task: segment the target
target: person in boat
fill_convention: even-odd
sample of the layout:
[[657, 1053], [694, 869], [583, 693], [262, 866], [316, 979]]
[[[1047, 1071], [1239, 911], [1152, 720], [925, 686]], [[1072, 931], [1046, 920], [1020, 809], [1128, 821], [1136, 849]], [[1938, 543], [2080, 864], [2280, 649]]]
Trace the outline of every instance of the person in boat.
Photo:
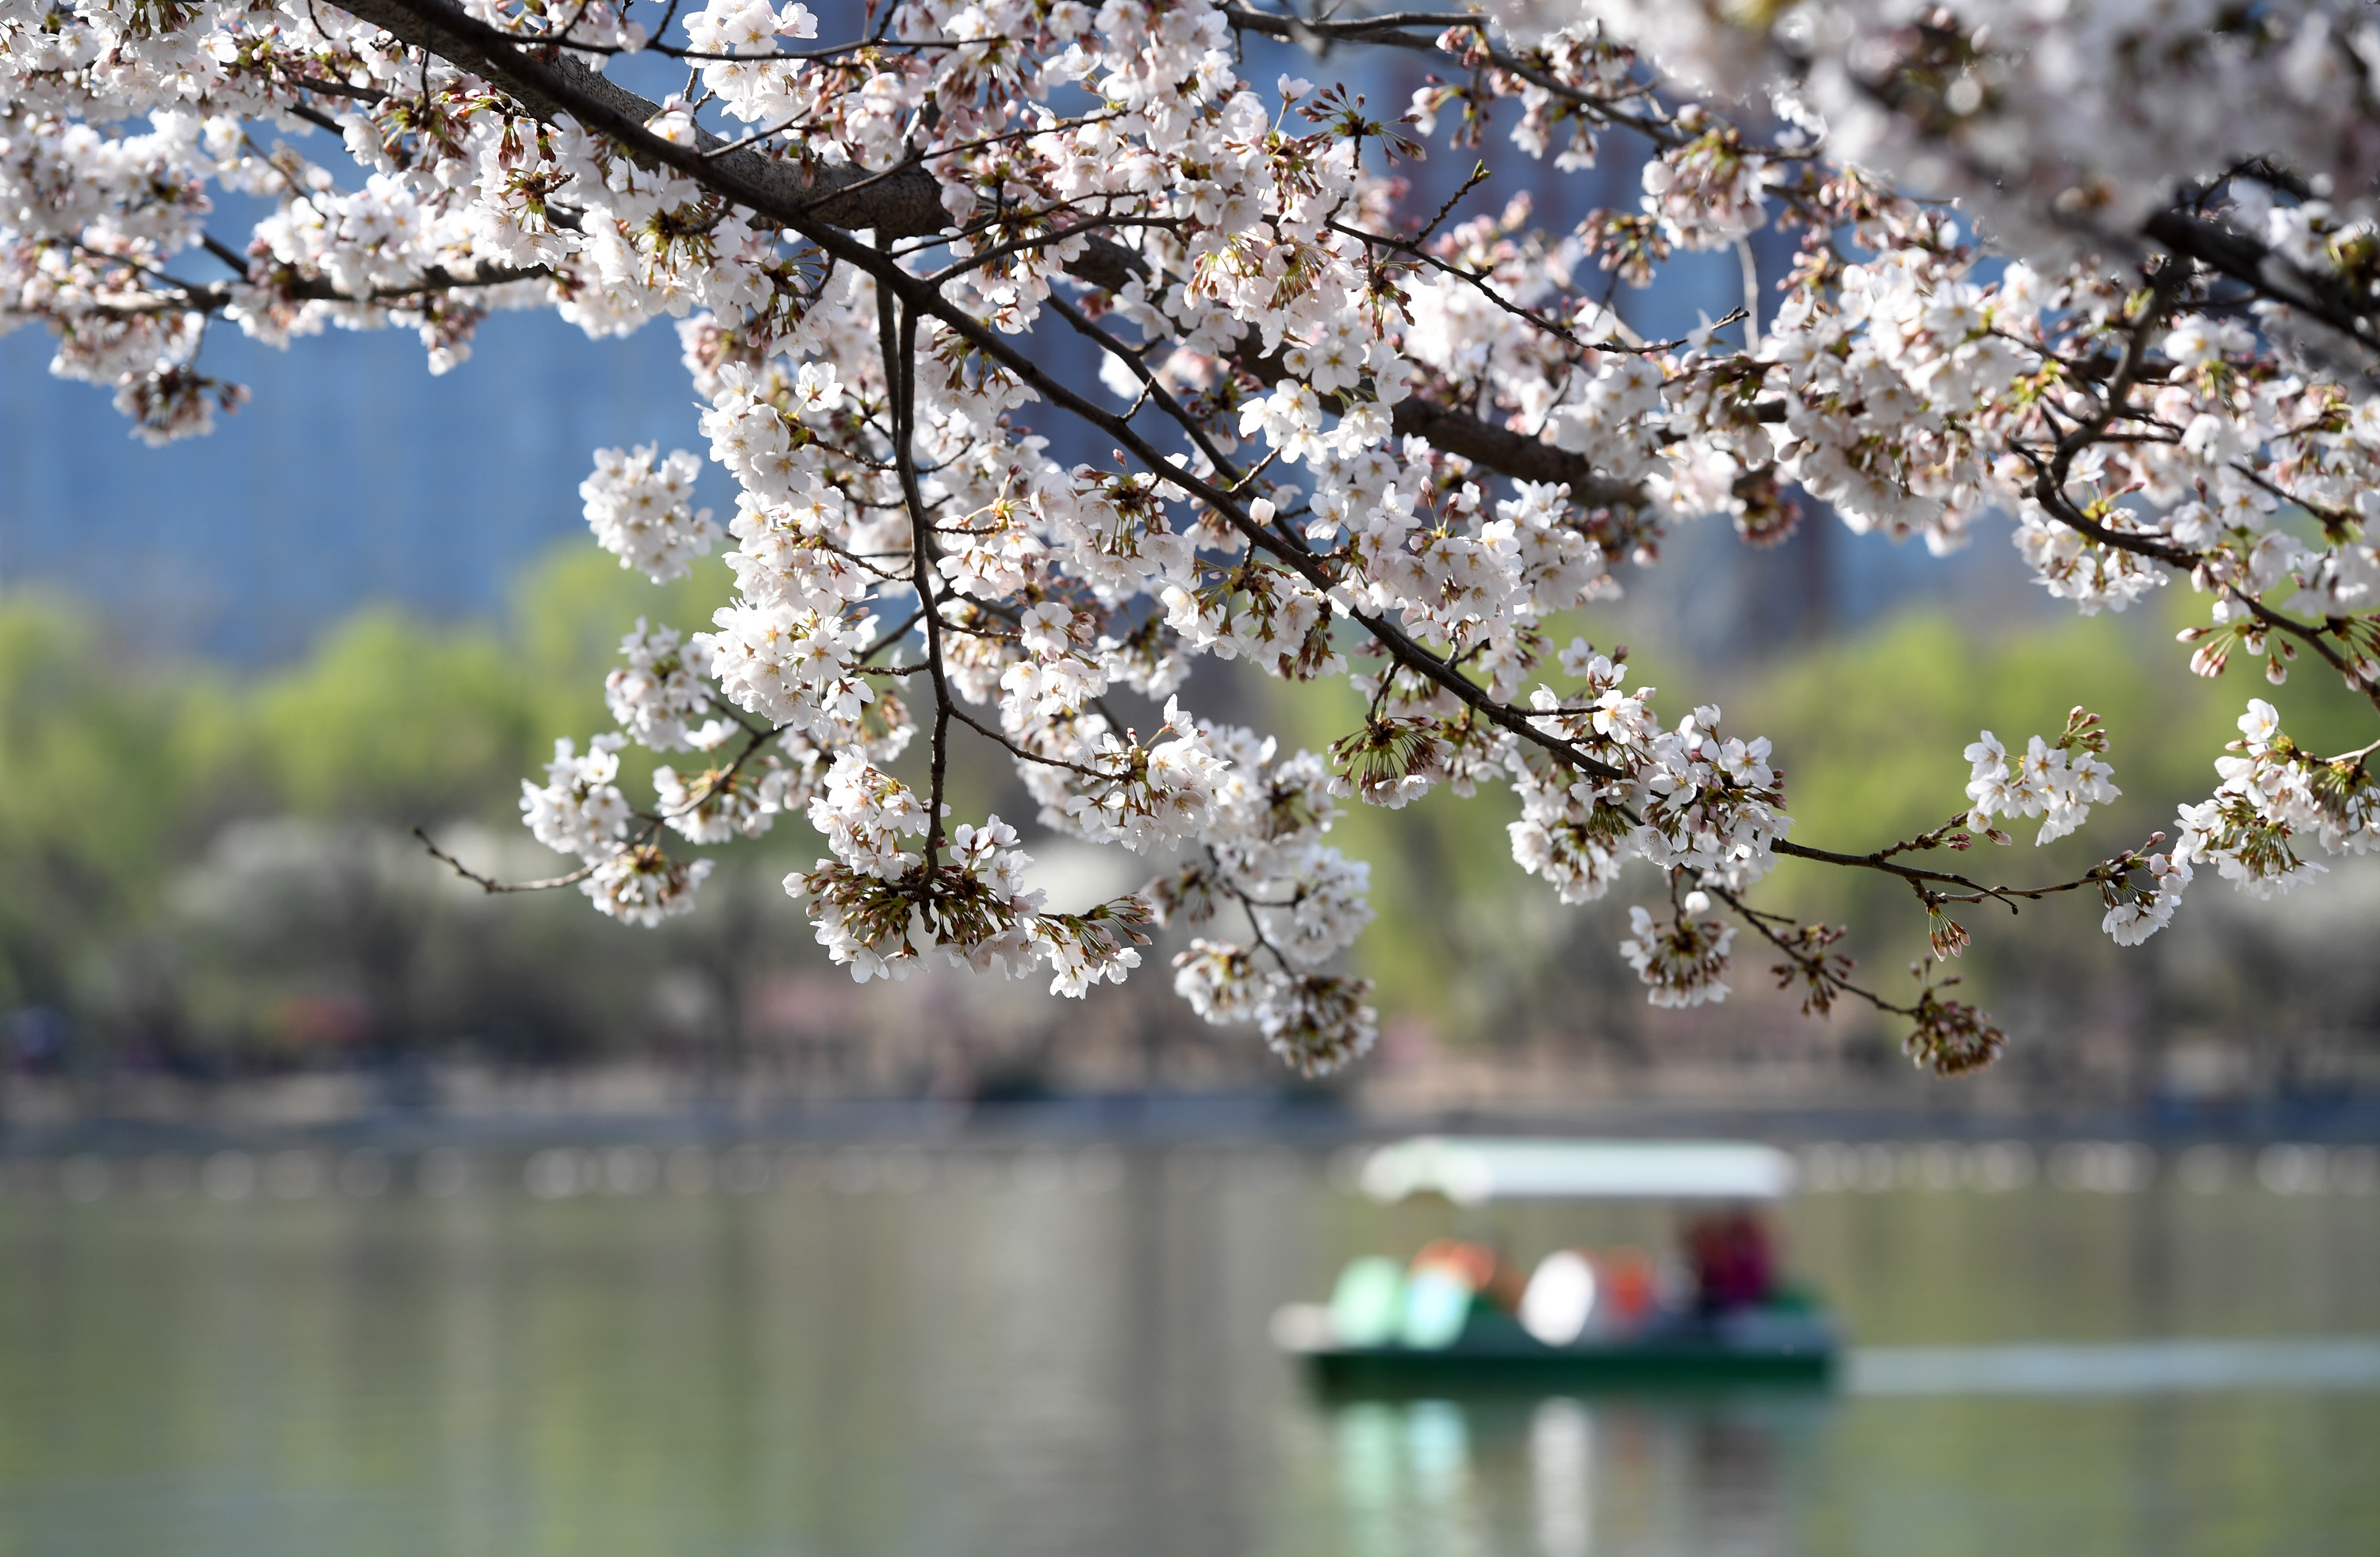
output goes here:
[[1768, 1303], [1777, 1289], [1773, 1244], [1762, 1221], [1750, 1212], [1736, 1210], [1697, 1217], [1687, 1228], [1685, 1239], [1687, 1261], [1693, 1282], [1694, 1311], [1711, 1317]]

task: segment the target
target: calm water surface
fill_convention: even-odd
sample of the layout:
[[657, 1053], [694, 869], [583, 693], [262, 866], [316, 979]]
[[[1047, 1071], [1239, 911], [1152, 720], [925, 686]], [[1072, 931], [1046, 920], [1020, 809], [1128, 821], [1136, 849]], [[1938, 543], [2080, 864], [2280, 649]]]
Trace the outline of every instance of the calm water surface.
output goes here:
[[[1621, 1209], [1371, 1207], [1330, 1189], [1318, 1162], [1275, 1152], [1090, 1151], [771, 1159], [771, 1188], [731, 1196], [681, 1173], [676, 1194], [639, 1158], [612, 1179], [641, 1193], [555, 1196], [571, 1173], [484, 1163], [486, 1187], [442, 1196], [396, 1191], [272, 1199], [312, 1185], [293, 1168], [237, 1201], [174, 1189], [184, 1169], [81, 1166], [85, 1203], [57, 1194], [0, 1201], [0, 1553], [51, 1557], [1072, 1553], [2373, 1553], [2380, 1544], [2380, 1195], [2185, 1187], [2169, 1172], [2143, 1191], [1903, 1189], [1806, 1196], [1785, 1218], [1791, 1261], [1829, 1293], [1864, 1346], [1867, 1393], [1710, 1399], [1318, 1402], [1265, 1339], [1276, 1304], [1321, 1295], [1342, 1261], [1454, 1230], [1494, 1236], [1523, 1260], [1566, 1242], [1665, 1241], [1660, 1215]], [[2287, 1353], [2200, 1343], [2331, 1336], [2330, 1350]]]

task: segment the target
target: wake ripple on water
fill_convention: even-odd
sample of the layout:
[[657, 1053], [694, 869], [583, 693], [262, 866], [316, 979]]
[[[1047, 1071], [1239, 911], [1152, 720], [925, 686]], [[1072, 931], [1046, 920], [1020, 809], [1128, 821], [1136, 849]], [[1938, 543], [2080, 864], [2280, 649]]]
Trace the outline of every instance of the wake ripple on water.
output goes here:
[[2380, 1390], [2380, 1335], [2240, 1340], [2190, 1339], [2101, 1344], [2033, 1343], [1973, 1346], [1857, 1348], [1849, 1354], [1843, 1380], [1848, 1394], [1871, 1396], [1966, 1394], [2053, 1395], [2124, 1394], [2238, 1390]]

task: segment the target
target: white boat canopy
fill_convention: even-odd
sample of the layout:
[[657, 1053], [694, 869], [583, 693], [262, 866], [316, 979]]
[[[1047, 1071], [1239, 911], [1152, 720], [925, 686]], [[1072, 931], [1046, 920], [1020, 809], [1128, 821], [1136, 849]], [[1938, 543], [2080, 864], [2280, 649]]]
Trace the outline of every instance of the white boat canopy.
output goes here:
[[1438, 1193], [1462, 1205], [1509, 1198], [1604, 1198], [1665, 1200], [1768, 1201], [1782, 1198], [1793, 1188], [1795, 1164], [1787, 1153], [1757, 1143], [1713, 1141], [1605, 1141], [1484, 1138], [1419, 1137], [1376, 1149], [1363, 1161], [1359, 1186], [1368, 1197], [1386, 1203], [1424, 1193]]

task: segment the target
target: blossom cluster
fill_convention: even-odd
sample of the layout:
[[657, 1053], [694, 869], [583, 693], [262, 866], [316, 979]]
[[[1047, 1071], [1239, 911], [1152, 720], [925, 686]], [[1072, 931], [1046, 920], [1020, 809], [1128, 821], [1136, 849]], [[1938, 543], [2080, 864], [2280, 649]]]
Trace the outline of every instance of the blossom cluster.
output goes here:
[[[874, 977], [905, 980], [926, 948], [938, 948], [953, 966], [1017, 976], [1044, 962], [1052, 972], [1050, 993], [1080, 997], [1102, 979], [1120, 983], [1139, 961], [1152, 911], [1136, 897], [1125, 896], [1076, 914], [1046, 911], [1043, 893], [1023, 883], [1033, 858], [1019, 848], [1016, 831], [993, 814], [981, 827], [961, 823], [950, 835], [949, 863], [928, 869], [917, 856], [886, 848], [895, 833], [913, 830], [915, 797], [871, 769], [867, 775], [851, 775], [833, 791], [848, 803], [844, 814], [813, 801], [812, 820], [828, 828], [837, 852], [872, 853], [868, 869], [830, 859], [784, 878], [785, 890], [808, 902], [817, 941], [860, 983]], [[854, 850], [849, 810], [864, 810], [880, 832]]]
[[[2176, 187], [2265, 158], [2352, 211], [2366, 196], [2372, 170], [2361, 145], [2374, 108], [2367, 62], [2380, 48], [2380, 26], [2353, 0], [2303, 0], [2240, 11], [2202, 5], [2142, 5], [2124, 0], [1970, 0], [1919, 15], [1893, 0], [1831, 0], [1805, 6], [1754, 7], [1712, 0], [1499, 0], [1492, 10], [1517, 40], [1560, 37], [1584, 21], [1612, 42], [1639, 50], [1681, 86], [1728, 103], [1761, 103], [1824, 137], [1829, 151], [1927, 198], [1962, 199], [2022, 250], [2072, 251], [2080, 237], [2129, 231], [2155, 212]], [[2285, 215], [2275, 232], [2285, 238], [2332, 212]]]
[[2311, 839], [2326, 854], [2362, 854], [2380, 847], [2380, 778], [2371, 771], [2371, 749], [2327, 760], [2303, 751], [2281, 730], [2278, 711], [2264, 699], [2253, 699], [2237, 723], [2242, 736], [2216, 765], [2221, 782], [2210, 799], [2180, 809], [2175, 860], [2214, 864], [2222, 876], [2259, 899], [2288, 890], [2325, 867], [2304, 857], [2303, 845]]
[[714, 748], [725, 740], [731, 728], [722, 720], [702, 718], [710, 706], [710, 691], [686, 655], [679, 633], [667, 627], [650, 627], [641, 616], [619, 646], [624, 664], [607, 673], [605, 690], [606, 706], [624, 731], [638, 744], [657, 751]]
[[607, 734], [594, 737], [583, 756], [568, 738], [557, 740], [544, 786], [524, 779], [520, 805], [526, 823], [541, 844], [579, 856], [586, 865], [575, 877], [580, 889], [601, 912], [647, 927], [692, 908], [695, 890], [714, 867], [711, 860], [676, 861], [646, 840], [630, 837], [633, 811], [617, 783], [622, 736]]
[[1643, 983], [1652, 987], [1648, 998], [1653, 1005], [1676, 1008], [1724, 1000], [1730, 989], [1718, 975], [1726, 970], [1735, 927], [1717, 921], [1693, 919], [1711, 907], [1707, 894], [1694, 890], [1682, 899], [1677, 913], [1666, 923], [1658, 923], [1643, 906], [1631, 906], [1632, 936], [1621, 943], [1621, 952]]
[[2141, 857], [2131, 870], [2102, 888], [2107, 910], [2102, 921], [2102, 929], [2119, 946], [2137, 946], [2170, 923], [2193, 874], [2190, 861], [2181, 855], [2154, 851]]
[[692, 507], [692, 493], [701, 467], [695, 456], [680, 449], [658, 459], [658, 445], [647, 444], [627, 452], [614, 448], [596, 451], [594, 472], [579, 486], [586, 516], [599, 546], [620, 558], [623, 567], [639, 570], [657, 585], [685, 576], [692, 558], [707, 555], [722, 537], [708, 510]]
[[[1776, 865], [1775, 845], [1791, 830], [1780, 778], [1769, 764], [1770, 742], [1723, 734], [1721, 709], [1701, 705], [1667, 730], [1655, 714], [1651, 686], [1629, 688], [1623, 648], [1615, 658], [1577, 639], [1560, 657], [1582, 684], [1566, 698], [1542, 685], [1533, 694], [1531, 727], [1558, 743], [1554, 752], [1515, 741], [1505, 742], [1505, 762], [1523, 813], [1508, 828], [1515, 859], [1530, 873], [1547, 878], [1566, 903], [1600, 899], [1626, 862], [1638, 858], [1694, 881], [1740, 892], [1764, 878]], [[1645, 972], [1653, 945], [1641, 923], [1622, 952], [1656, 989], [1656, 1004], [1669, 984]], [[1690, 960], [1706, 960], [1713, 974], [1725, 965], [1728, 939], [1714, 927]], [[1577, 778], [1568, 762], [1582, 756], [1602, 771]], [[1725, 984], [1706, 984], [1694, 1000], [1725, 998]]]
[[1964, 750], [1973, 770], [1967, 791], [1971, 804], [1967, 825], [1979, 831], [1989, 828], [1995, 815], [2044, 818], [2034, 842], [2041, 846], [2077, 831], [2087, 819], [2091, 805], [2110, 803], [2122, 793], [2112, 782], [2113, 768], [2102, 759], [2107, 741], [2095, 717], [2078, 707], [2070, 719], [2068, 730], [2049, 744], [2034, 734], [2011, 770], [2007, 749], [1988, 730]]
[[1371, 984], [1324, 971], [1375, 917], [1368, 899], [1369, 867], [1321, 841], [1338, 817], [1337, 787], [1323, 759], [1303, 751], [1281, 756], [1274, 741], [1240, 727], [1201, 726], [1205, 744], [1223, 764], [1195, 858], [1144, 889], [1160, 923], [1204, 929], [1220, 910], [1240, 909], [1251, 933], [1241, 941], [1198, 936], [1174, 960], [1174, 988], [1199, 1015], [1214, 1022], [1256, 1022], [1269, 1047], [1306, 1076], [1325, 1075], [1369, 1050], [1377, 1036], [1377, 1014], [1367, 1003]]

